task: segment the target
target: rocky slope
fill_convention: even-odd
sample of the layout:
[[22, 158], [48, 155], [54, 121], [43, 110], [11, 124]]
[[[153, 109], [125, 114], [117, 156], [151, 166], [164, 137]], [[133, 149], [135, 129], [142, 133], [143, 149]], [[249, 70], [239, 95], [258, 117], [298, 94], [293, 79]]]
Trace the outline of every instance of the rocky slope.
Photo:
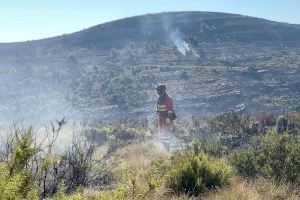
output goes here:
[[64, 115], [70, 118], [85, 117], [96, 119], [124, 117], [153, 117], [153, 106], [156, 96], [154, 86], [158, 83], [168, 84], [169, 92], [173, 97], [179, 116], [216, 114], [234, 109], [247, 112], [294, 110], [299, 109], [300, 83], [300, 26], [276, 22], [245, 16], [221, 13], [201, 12], [173, 12], [147, 15], [127, 18], [103, 24], [74, 33], [47, 39], [17, 43], [0, 44], [0, 111], [2, 120], [11, 119], [52, 119]]

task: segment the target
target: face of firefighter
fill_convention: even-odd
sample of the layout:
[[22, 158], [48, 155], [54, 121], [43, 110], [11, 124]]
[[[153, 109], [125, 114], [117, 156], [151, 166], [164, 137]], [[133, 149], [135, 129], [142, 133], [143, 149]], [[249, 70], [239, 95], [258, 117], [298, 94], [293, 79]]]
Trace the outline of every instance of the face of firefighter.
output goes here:
[[157, 88], [157, 93], [158, 95], [162, 95], [163, 93], [163, 91], [158, 89]]

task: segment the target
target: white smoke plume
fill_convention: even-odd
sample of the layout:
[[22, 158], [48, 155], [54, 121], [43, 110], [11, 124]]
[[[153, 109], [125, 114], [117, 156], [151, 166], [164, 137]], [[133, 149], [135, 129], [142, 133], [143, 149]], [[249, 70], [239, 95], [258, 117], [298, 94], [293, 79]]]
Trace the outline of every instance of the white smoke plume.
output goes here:
[[180, 31], [178, 30], [180, 29], [175, 29], [170, 32], [170, 38], [172, 42], [176, 47], [179, 52], [183, 55], [185, 56], [187, 53], [191, 51], [190, 45], [182, 39], [182, 35]]
[[[85, 127], [82, 123], [76, 122], [67, 122], [67, 124], [63, 126], [59, 132], [55, 133], [52, 131], [52, 127], [50, 123], [48, 124], [34, 124], [34, 125], [22, 123], [16, 124], [4, 123], [0, 122], [0, 153], [3, 153], [9, 142], [10, 144], [12, 139], [17, 134], [23, 135], [27, 129], [28, 131], [30, 126], [32, 129], [32, 135], [35, 143], [44, 153], [53, 141], [53, 151], [56, 153], [63, 153], [68, 152], [76, 138], [77, 139], [83, 141], [86, 139], [84, 133]], [[59, 128], [58, 127], [57, 123], [53, 122], [55, 129]]]
[[[159, 21], [161, 20], [162, 24], [161, 24], [164, 31], [166, 35], [166, 39], [168, 43], [170, 43], [176, 47], [176, 48], [183, 56], [192, 55], [195, 57], [200, 57], [197, 53], [192, 47], [190, 43], [184, 40], [183, 38], [185, 38], [184, 34], [182, 34], [178, 27], [174, 24], [174, 17], [168, 14], [163, 14], [165, 15], [161, 15], [159, 20], [157, 19]], [[156, 32], [154, 31], [158, 28], [156, 23], [158, 21], [153, 20], [153, 16], [149, 17], [143, 18], [143, 21], [141, 21], [141, 28], [140, 30], [143, 35], [151, 35]]]

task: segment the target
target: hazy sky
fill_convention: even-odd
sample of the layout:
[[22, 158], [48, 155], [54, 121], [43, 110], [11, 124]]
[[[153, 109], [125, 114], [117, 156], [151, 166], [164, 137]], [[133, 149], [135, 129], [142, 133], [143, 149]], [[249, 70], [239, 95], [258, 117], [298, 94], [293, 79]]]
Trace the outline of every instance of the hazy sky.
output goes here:
[[7, 42], [37, 39], [74, 32], [86, 28], [105, 22], [121, 18], [149, 13], [154, 13], [166, 11], [215, 11], [242, 14], [270, 19], [270, 20], [300, 24], [300, 0], [0, 0], [0, 42]]

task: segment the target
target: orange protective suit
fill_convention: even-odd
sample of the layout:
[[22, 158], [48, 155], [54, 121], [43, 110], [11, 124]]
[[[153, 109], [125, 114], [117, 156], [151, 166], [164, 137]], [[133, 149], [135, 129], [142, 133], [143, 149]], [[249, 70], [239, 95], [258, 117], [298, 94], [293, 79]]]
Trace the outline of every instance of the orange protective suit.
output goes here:
[[160, 97], [157, 102], [157, 106], [156, 111], [157, 112], [159, 117], [158, 121], [159, 133], [160, 138], [170, 138], [171, 136], [172, 117], [173, 113], [173, 101], [171, 97], [170, 97], [166, 94], [165, 93], [163, 98]]

